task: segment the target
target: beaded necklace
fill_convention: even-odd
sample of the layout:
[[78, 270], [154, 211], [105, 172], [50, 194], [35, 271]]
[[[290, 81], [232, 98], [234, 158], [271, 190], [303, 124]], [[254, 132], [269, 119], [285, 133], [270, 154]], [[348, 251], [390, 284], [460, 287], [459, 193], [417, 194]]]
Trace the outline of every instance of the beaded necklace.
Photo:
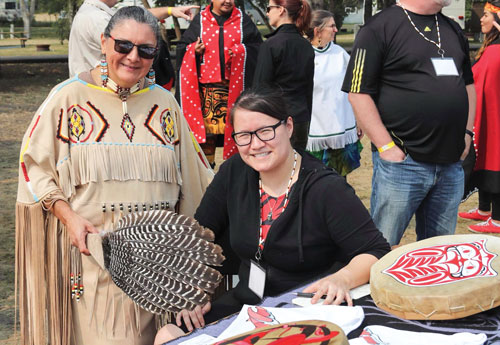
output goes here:
[[435, 45], [438, 49], [438, 53], [443, 59], [445, 51], [441, 48], [441, 44], [440, 31], [438, 19], [437, 14], [434, 14], [436, 25], [437, 30], [438, 42], [435, 42], [435, 41], [428, 38], [418, 29], [404, 6], [400, 3], [397, 4], [402, 8], [406, 15], [409, 21], [417, 32], [422, 37], [427, 41]]
[[[259, 262], [262, 256], [262, 251], [265, 240], [263, 237], [262, 220], [262, 204], [260, 201], [262, 198], [262, 190], [263, 192], [262, 184], [262, 180], [259, 174], [259, 200], [260, 204], [259, 221], [260, 219], [259, 226], [259, 243], [257, 251], [255, 257]], [[294, 148], [294, 161], [292, 171], [288, 183], [282, 210], [281, 209], [281, 214], [283, 213], [287, 205], [288, 201], [289, 194], [291, 187], [293, 178], [295, 174], [296, 167], [297, 161], [297, 153]], [[272, 219], [272, 207], [271, 211], [268, 215], [268, 220]]]
[[124, 88], [120, 86], [109, 77], [107, 67], [107, 63], [104, 59], [101, 62], [101, 73], [102, 87], [108, 88], [118, 95], [122, 102], [123, 118], [122, 116], [121, 127], [126, 135], [130, 142], [132, 142], [133, 137], [135, 130], [135, 126], [130, 117], [128, 113], [127, 102], [128, 97], [132, 94], [139, 90], [140, 86], [140, 81], [130, 88]]

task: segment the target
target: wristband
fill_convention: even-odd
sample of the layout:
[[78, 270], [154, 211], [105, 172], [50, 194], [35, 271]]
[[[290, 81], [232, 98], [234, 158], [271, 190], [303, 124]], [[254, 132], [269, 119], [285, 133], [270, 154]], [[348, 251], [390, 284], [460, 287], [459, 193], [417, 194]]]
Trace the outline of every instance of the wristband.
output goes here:
[[474, 137], [474, 133], [470, 130], [466, 129], [465, 132], [465, 134], [467, 134], [471, 136], [472, 139]]
[[379, 148], [378, 147], [378, 152], [381, 153], [385, 152], [386, 151], [395, 146], [395, 145], [394, 141], [391, 141], [391, 142]]
[[167, 12], [168, 16], [171, 16], [172, 14], [172, 7], [167, 7]]

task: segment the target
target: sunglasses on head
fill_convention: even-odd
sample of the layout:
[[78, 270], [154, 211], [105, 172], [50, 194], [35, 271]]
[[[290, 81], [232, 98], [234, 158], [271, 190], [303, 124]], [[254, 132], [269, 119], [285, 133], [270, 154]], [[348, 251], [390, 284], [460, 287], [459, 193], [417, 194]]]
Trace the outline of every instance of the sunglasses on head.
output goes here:
[[148, 59], [154, 59], [158, 49], [159, 48], [144, 44], [137, 45], [127, 40], [120, 40], [115, 38], [110, 35], [110, 39], [111, 38], [115, 41], [114, 48], [115, 51], [122, 54], [127, 54], [131, 52], [135, 45], [138, 50], [138, 54], [141, 58]]

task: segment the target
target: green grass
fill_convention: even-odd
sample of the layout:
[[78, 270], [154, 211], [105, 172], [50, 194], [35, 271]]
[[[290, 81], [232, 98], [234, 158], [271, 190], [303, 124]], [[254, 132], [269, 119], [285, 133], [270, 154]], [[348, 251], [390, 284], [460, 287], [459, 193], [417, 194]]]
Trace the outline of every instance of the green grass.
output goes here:
[[[20, 43], [20, 39], [8, 39], [0, 40], [0, 46], [17, 46], [14, 48], [0, 49], [0, 56], [32, 56], [55, 55], [63, 55], [68, 54], [68, 41], [64, 41], [64, 45], [61, 45], [59, 40], [53, 38], [51, 39], [38, 38], [34, 39], [29, 39], [26, 43], [26, 48], [19, 48]], [[44, 51], [40, 52], [36, 50], [36, 44], [50, 44], [50, 51]]]
[[[47, 26], [43, 27], [32, 27], [31, 30], [31, 37], [34, 38], [58, 38], [57, 28], [54, 26]], [[10, 27], [0, 27], [0, 30], [2, 30], [4, 34], [4, 37], [9, 37]], [[25, 28], [21, 27], [15, 27], [13, 32], [23, 32]], [[16, 38], [20, 36], [20, 34], [16, 34]], [[0, 41], [0, 45], [1, 43], [3, 41]]]

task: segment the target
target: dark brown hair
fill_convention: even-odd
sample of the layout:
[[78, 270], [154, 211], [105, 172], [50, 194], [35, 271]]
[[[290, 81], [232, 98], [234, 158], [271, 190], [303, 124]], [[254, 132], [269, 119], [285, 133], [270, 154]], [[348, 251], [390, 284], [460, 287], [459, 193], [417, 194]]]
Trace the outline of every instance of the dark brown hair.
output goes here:
[[[483, 43], [479, 49], [475, 57], [476, 61], [480, 58], [486, 48], [494, 41], [500, 37], [500, 33], [494, 25], [490, 31], [490, 32], [486, 33], [484, 39]], [[498, 15], [500, 14], [500, 13], [492, 13], [496, 22], [500, 25], [500, 19]], [[498, 1], [489, 1], [489, 3], [497, 7], [500, 7], [500, 0]]]
[[278, 5], [284, 7], [287, 11], [288, 15], [292, 20], [297, 27], [300, 33], [305, 35], [309, 29], [311, 18], [311, 9], [309, 4], [307, 0], [273, 0]]
[[286, 103], [283, 97], [283, 92], [276, 89], [265, 87], [261, 87], [258, 89], [248, 89], [241, 93], [231, 110], [229, 119], [230, 123], [234, 125], [234, 114], [239, 109], [244, 109], [249, 111], [262, 113], [279, 120], [285, 120], [289, 117]]

